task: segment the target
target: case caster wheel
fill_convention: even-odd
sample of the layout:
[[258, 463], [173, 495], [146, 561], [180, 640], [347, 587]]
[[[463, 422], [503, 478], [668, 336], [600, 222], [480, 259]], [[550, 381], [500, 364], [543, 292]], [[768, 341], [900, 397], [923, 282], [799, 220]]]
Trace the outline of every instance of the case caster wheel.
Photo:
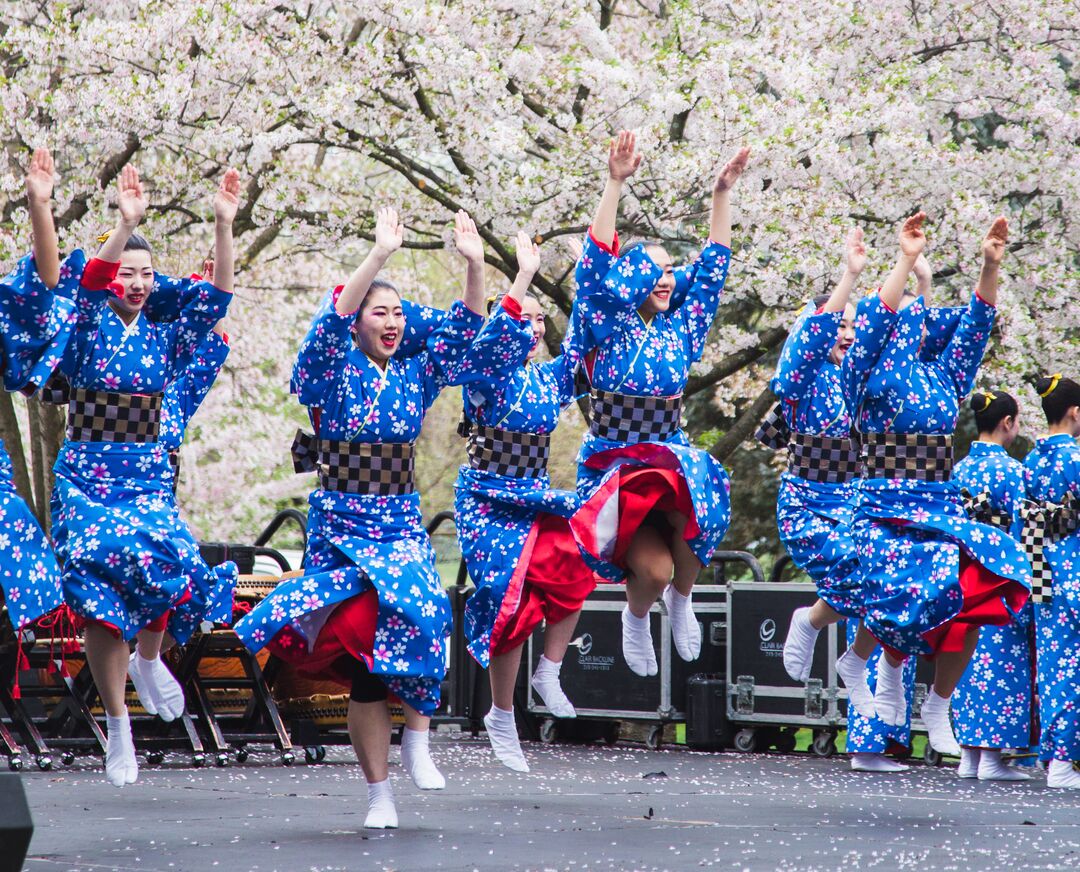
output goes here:
[[736, 733], [734, 740], [734, 746], [736, 750], [745, 753], [751, 753], [755, 751], [757, 747], [756, 731], [752, 728], [745, 728]]
[[227, 766], [229, 762], [229, 756], [227, 752], [221, 751], [215, 757], [215, 765], [220, 768]]
[[198, 753], [192, 756], [192, 764], [194, 768], [201, 768], [205, 765], [206, 759], [204, 754]]
[[663, 725], [654, 725], [649, 731], [646, 738], [646, 744], [649, 749], [654, 751], [659, 750], [663, 742], [664, 729]]
[[295, 759], [295, 755], [290, 751], [286, 751], [281, 754], [281, 763], [286, 766], [290, 766], [294, 763]]
[[248, 759], [250, 755], [247, 749], [242, 747], [236, 749], [235, 755], [237, 763], [245, 763]]
[[35, 758], [35, 762], [40, 771], [50, 771], [52, 768], [52, 758], [48, 755], [40, 755]]
[[811, 752], [818, 757], [827, 758], [831, 757], [835, 754], [837, 749], [833, 735], [831, 733], [822, 731], [816, 734], [811, 745]]
[[8, 760], [8, 765], [10, 770], [16, 772], [21, 771], [23, 767], [23, 762], [20, 756], [11, 756]]
[[938, 752], [932, 748], [928, 742], [924, 751], [923, 758], [926, 765], [936, 767], [941, 766], [943, 761], [943, 756]]
[[61, 761], [63, 765], [68, 766], [72, 765], [75, 761], [75, 757], [74, 753], [70, 752], [64, 752], [61, 756]]
[[604, 744], [608, 746], [613, 746], [619, 741], [621, 733], [621, 726], [620, 722], [616, 721], [609, 725], [603, 737]]
[[325, 758], [326, 754], [326, 750], [324, 746], [306, 746], [304, 750], [305, 756], [305, 761], [309, 764], [321, 763]]
[[147, 762], [153, 765], [160, 765], [164, 760], [164, 753], [157, 751], [152, 751], [147, 754]]
[[554, 719], [546, 719], [541, 726], [539, 734], [541, 742], [545, 744], [551, 744], [555, 742], [557, 735], [557, 726]]

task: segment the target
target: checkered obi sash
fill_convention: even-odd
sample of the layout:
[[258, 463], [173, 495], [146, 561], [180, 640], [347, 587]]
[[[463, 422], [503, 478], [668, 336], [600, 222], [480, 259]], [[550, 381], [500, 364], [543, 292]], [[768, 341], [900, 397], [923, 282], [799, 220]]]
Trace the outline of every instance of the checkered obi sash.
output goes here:
[[415, 493], [414, 470], [414, 443], [365, 443], [320, 439], [312, 434], [298, 430], [292, 448], [294, 470], [298, 473], [318, 471], [321, 489], [359, 495], [390, 496], [403, 496]]
[[133, 394], [108, 392], [72, 387], [68, 404], [66, 439], [76, 442], [153, 443], [158, 441], [162, 399], [162, 394]]
[[860, 470], [859, 449], [851, 439], [830, 437], [792, 431], [788, 445], [788, 472], [808, 481], [817, 483], [840, 484], [847, 483], [859, 477]]
[[1070, 493], [1061, 504], [1042, 501], [1024, 500], [1020, 507], [1021, 525], [1020, 542], [1032, 565], [1031, 586], [1031, 600], [1037, 603], [1046, 603], [1052, 601], [1053, 581], [1051, 569], [1044, 556], [1044, 548], [1073, 534], [1080, 526], [1080, 505]]
[[626, 395], [593, 388], [590, 395], [590, 431], [594, 436], [615, 442], [630, 444], [649, 441], [665, 441], [677, 432], [681, 425], [681, 395], [665, 397]]
[[862, 458], [866, 479], [901, 479], [931, 482], [944, 482], [950, 479], [953, 462], [952, 435], [884, 433], [866, 433], [861, 436]]
[[971, 520], [986, 524], [1008, 531], [1012, 524], [1012, 519], [1008, 514], [997, 511], [992, 506], [990, 492], [983, 491], [976, 495], [972, 495], [967, 489], [961, 489], [961, 496], [966, 513]]
[[769, 411], [754, 432], [754, 439], [770, 450], [779, 451], [788, 447], [793, 434], [783, 414], [783, 403], [778, 401]]
[[178, 450], [168, 451], [168, 460], [173, 473], [173, 477], [172, 490], [175, 496], [177, 491], [180, 472], [180, 459]]
[[473, 424], [467, 434], [467, 451], [470, 465], [473, 469], [498, 475], [517, 478], [535, 478], [546, 474], [549, 455], [550, 435], [520, 432]]

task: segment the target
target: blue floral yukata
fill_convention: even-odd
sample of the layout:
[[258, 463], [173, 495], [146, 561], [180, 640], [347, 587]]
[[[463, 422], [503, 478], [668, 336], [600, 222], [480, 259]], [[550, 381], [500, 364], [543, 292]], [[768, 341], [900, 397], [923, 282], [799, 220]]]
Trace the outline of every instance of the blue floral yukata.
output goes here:
[[[780, 538], [795, 564], [804, 570], [817, 585], [820, 598], [841, 615], [851, 618], [861, 614], [861, 598], [857, 585], [855, 548], [844, 533], [858, 481], [832, 483], [812, 481], [788, 471], [782, 473], [777, 501], [777, 522]], [[845, 439], [850, 437], [851, 421], [844, 399], [840, 368], [830, 357], [844, 313], [811, 312], [798, 319], [785, 343], [770, 388], [780, 400], [786, 425], [794, 432]]]
[[[179, 517], [172, 491], [172, 474], [165, 447], [158, 442], [77, 441], [69, 438], [64, 442], [56, 462], [52, 508], [53, 532], [58, 556], [64, 565], [63, 582], [66, 602], [78, 616], [113, 627], [123, 639], [132, 639], [138, 631], [167, 617], [168, 631], [183, 644], [206, 615], [208, 603], [231, 600], [237, 567], [230, 563], [210, 569], [200, 556], [194, 538]], [[141, 313], [128, 326], [105, 301], [108, 295], [99, 282], [89, 282], [77, 291], [78, 323], [61, 366], [72, 387], [112, 393], [139, 395], [159, 394], [190, 365], [207, 334], [225, 313], [232, 295], [200, 281], [174, 322], [154, 323]], [[118, 265], [91, 261], [85, 274], [110, 269], [114, 276]]]
[[[575, 327], [582, 332], [582, 348], [589, 351], [585, 366], [593, 389], [639, 397], [672, 398], [683, 394], [691, 365], [701, 358], [730, 265], [730, 249], [715, 243], [708, 243], [683, 278], [678, 277], [672, 304], [678, 307], [655, 315], [647, 323], [638, 312], [662, 276], [662, 271], [640, 245], [619, 258], [616, 249], [602, 247], [589, 232], [576, 268], [577, 293]], [[685, 432], [676, 425], [665, 438], [631, 442], [615, 441], [586, 432], [578, 457], [578, 492], [584, 502], [571, 524], [595, 570], [608, 580], [619, 581], [626, 577], [625, 554], [635, 530], [655, 512], [674, 512], [688, 518], [684, 538], [700, 561], [707, 564], [730, 524], [730, 483], [724, 467], [706, 452], [691, 446]], [[686, 284], [685, 299], [680, 299], [680, 281]]]
[[[310, 495], [304, 577], [286, 580], [235, 626], [239, 636], [254, 652], [274, 641], [273, 651], [309, 672], [319, 672], [349, 685], [351, 670], [339, 664], [347, 657], [362, 659], [398, 698], [425, 715], [435, 712], [446, 667], [445, 643], [451, 624], [449, 601], [435, 567], [435, 556], [423, 524], [418, 493], [399, 495], [354, 494], [318, 488]], [[320, 439], [362, 443], [411, 443], [417, 439], [426, 412], [453, 375], [483, 324], [483, 317], [470, 311], [462, 301], [455, 302], [440, 324], [412, 356], [392, 359], [384, 370], [353, 346], [350, 330], [356, 314], [339, 315], [334, 306], [340, 288], [326, 296], [301, 347], [293, 372], [292, 390], [309, 410]]]
[[[860, 580], [865, 609], [863, 619], [873, 636], [902, 655], [932, 654], [940, 650], [960, 650], [969, 625], [1009, 623], [1028, 597], [1030, 566], [1017, 541], [1004, 531], [967, 519], [956, 482], [864, 477], [859, 486], [851, 535], [858, 548]], [[900, 313], [891, 310], [874, 294], [861, 300], [857, 308], [856, 341], [845, 357], [843, 371], [845, 397], [860, 432], [947, 435], [955, 430], [960, 400], [969, 393], [990, 335], [996, 310], [975, 295], [947, 339], [924, 345], [921, 338], [928, 313], [920, 297]]]
[[[974, 655], [952, 697], [952, 711], [956, 738], [961, 745], [974, 748], [1027, 748], [1031, 744], [1033, 625], [1033, 603], [1028, 603], [1015, 621], [1002, 626], [982, 626]], [[972, 497], [986, 496], [991, 510], [1008, 519], [1010, 531], [1018, 532], [1016, 523], [1025, 493], [1023, 466], [1009, 455], [1001, 445], [977, 441], [972, 443], [969, 453], [953, 470], [953, 481]]]
[[[1036, 633], [1037, 678], [1041, 732], [1040, 757], [1044, 760], [1080, 761], [1080, 530], [1064, 538], [1044, 545], [1043, 556], [1050, 569], [1053, 581], [1051, 602], [1033, 603]], [[1080, 499], [1080, 447], [1065, 433], [1037, 439], [1036, 447], [1025, 460], [1024, 469], [1027, 498], [1037, 501], [1060, 504], [1070, 493], [1074, 499]]]
[[168, 452], [178, 452], [184, 441], [188, 425], [212, 387], [230, 351], [227, 339], [212, 331], [203, 341], [190, 365], [167, 387], [163, 396], [159, 442]]
[[[76, 318], [71, 286], [77, 282], [85, 260], [81, 251], [76, 251], [61, 264], [59, 285], [50, 291], [41, 280], [32, 255], [26, 255], [0, 283], [0, 357], [5, 390], [32, 392], [43, 384], [59, 363], [73, 330]], [[59, 568], [49, 542], [30, 509], [15, 489], [11, 460], [0, 440], [0, 585], [13, 626], [18, 630], [64, 604]]]
[[[455, 508], [459, 541], [476, 590], [466, 603], [465, 630], [471, 654], [485, 668], [491, 656], [509, 652], [525, 641], [541, 619], [554, 624], [577, 611], [595, 585], [595, 575], [584, 561], [567, 521], [580, 505], [577, 493], [551, 489], [547, 471], [518, 477], [465, 464], [460, 469], [456, 487]], [[557, 358], [539, 364], [525, 360], [533, 345], [532, 324], [519, 319], [520, 306], [508, 298], [493, 313], [472, 348], [456, 380], [463, 383], [466, 424], [528, 434], [552, 434], [563, 408], [574, 400], [574, 375], [581, 358], [571, 325]]]
[[[906, 719], [902, 725], [891, 725], [878, 718], [866, 718], [850, 702], [847, 707], [847, 727], [846, 754], [865, 753], [881, 754], [902, 752], [911, 747], [911, 717], [917, 666], [917, 659], [909, 656], [904, 663], [901, 677], [906, 703]], [[871, 692], [876, 691], [878, 665], [884, 653], [880, 645], [868, 659], [867, 680]], [[856, 620], [845, 620], [847, 642], [849, 646], [853, 644], [859, 624]]]

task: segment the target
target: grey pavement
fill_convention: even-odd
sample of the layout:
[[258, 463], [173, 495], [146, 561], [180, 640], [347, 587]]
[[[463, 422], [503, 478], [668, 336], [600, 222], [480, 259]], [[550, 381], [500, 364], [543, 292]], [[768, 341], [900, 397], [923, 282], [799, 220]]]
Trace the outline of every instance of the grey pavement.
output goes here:
[[651, 752], [640, 746], [525, 745], [533, 772], [519, 776], [493, 762], [484, 738], [441, 733], [433, 738], [433, 751], [450, 783], [444, 792], [418, 792], [397, 764], [390, 767], [402, 823], [398, 831], [363, 831], [367, 792], [360, 771], [348, 749], [331, 748], [325, 764], [283, 767], [273, 755], [254, 752], [245, 764], [193, 770], [186, 757], [169, 758], [163, 766], [143, 768], [137, 784], [117, 791], [88, 760], [51, 772], [25, 772], [23, 780], [37, 826], [25, 869], [34, 872], [69, 870], [224, 870], [235, 872], [370, 870], [473, 870], [920, 869], [1062, 869], [1080, 867], [1080, 792], [1047, 790], [1042, 775], [1025, 785], [957, 780], [954, 769], [917, 766], [896, 776], [851, 773], [845, 758], [695, 753], [679, 748]]

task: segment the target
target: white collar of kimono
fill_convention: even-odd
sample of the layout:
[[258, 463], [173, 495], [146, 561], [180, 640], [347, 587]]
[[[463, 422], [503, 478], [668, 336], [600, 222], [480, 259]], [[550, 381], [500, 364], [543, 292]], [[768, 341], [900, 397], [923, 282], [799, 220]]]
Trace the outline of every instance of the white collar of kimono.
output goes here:
[[379, 383], [375, 394], [372, 399], [366, 415], [361, 423], [350, 435], [346, 441], [351, 441], [357, 437], [368, 424], [376, 411], [382, 393], [388, 384], [390, 367], [393, 359], [387, 359], [385, 367], [380, 367], [378, 363], [364, 352], [364, 359], [379, 372]]

